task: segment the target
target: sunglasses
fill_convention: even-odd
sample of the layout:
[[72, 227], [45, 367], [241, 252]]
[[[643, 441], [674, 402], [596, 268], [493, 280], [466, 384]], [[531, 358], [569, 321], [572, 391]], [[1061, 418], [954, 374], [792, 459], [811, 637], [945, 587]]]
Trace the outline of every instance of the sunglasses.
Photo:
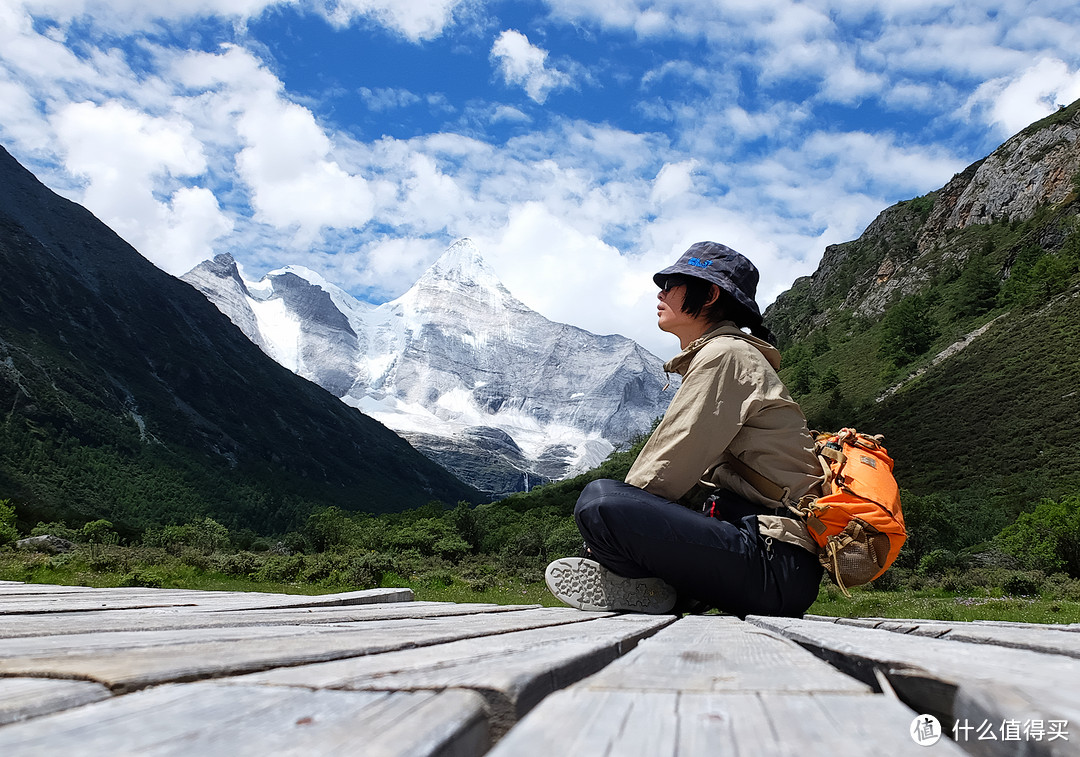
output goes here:
[[668, 292], [675, 287], [685, 285], [685, 280], [680, 277], [671, 276], [666, 278], [661, 281], [660, 286], [661, 291]]

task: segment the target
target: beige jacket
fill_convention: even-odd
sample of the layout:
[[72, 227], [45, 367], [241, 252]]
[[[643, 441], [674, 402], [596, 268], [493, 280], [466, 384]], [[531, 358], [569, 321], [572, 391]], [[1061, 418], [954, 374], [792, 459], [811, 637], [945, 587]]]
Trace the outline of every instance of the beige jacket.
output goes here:
[[[724, 322], [697, 340], [666, 364], [664, 370], [682, 375], [682, 382], [663, 418], [628, 473], [626, 482], [672, 501], [699, 508], [713, 488], [730, 490], [747, 500], [774, 509], [782, 506], [779, 501], [768, 499], [738, 475], [725, 462], [732, 455], [779, 486], [788, 489], [792, 504], [808, 493], [819, 494], [823, 474], [800, 406], [792, 399], [776, 372], [780, 362], [779, 352], [769, 344], [742, 332], [731, 322]], [[816, 551], [803, 523], [790, 517], [763, 515], [758, 518], [762, 534]]]

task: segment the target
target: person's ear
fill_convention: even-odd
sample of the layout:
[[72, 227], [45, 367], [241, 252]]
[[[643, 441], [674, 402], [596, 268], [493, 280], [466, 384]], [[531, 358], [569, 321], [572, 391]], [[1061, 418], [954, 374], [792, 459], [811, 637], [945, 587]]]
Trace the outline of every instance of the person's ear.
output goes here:
[[702, 309], [707, 308], [717, 302], [720, 296], [720, 289], [718, 285], [710, 283], [710, 290], [708, 298]]

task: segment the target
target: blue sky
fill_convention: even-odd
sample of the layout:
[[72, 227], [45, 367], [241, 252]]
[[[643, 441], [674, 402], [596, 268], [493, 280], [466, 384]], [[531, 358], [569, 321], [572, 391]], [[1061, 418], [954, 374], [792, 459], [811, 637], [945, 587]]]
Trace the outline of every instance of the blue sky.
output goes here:
[[454, 239], [469, 236], [515, 296], [546, 316], [600, 333], [625, 333], [665, 358], [677, 351], [674, 339], [656, 331], [652, 275], [693, 242], [711, 238], [745, 252], [762, 270], [762, 305], [815, 268], [826, 245], [856, 238], [884, 207], [935, 190], [1025, 125], [1080, 97], [1080, 4], [1058, 0], [964, 2], [929, 0], [546, 0], [523, 2], [456, 0], [6, 0], [0, 6], [0, 142], [52, 188], [88, 207], [161, 268], [178, 275], [216, 253], [231, 252], [251, 279], [287, 264], [305, 265], [370, 302], [399, 296]]

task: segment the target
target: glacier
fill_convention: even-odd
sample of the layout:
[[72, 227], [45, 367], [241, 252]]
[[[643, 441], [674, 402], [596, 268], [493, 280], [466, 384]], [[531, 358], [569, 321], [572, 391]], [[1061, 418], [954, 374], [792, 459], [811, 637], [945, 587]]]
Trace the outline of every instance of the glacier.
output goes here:
[[310, 269], [291, 265], [269, 272], [258, 281], [245, 281], [230, 254], [220, 254], [181, 277], [202, 292], [269, 356], [405, 437], [413, 446], [466, 481], [496, 497], [585, 471], [648, 430], [655, 418], [662, 415], [673, 393], [659, 359], [628, 338], [617, 335], [599, 336], [570, 325], [552, 322], [519, 301], [504, 286], [470, 239], [458, 239], [400, 298], [378, 305], [362, 302]]

